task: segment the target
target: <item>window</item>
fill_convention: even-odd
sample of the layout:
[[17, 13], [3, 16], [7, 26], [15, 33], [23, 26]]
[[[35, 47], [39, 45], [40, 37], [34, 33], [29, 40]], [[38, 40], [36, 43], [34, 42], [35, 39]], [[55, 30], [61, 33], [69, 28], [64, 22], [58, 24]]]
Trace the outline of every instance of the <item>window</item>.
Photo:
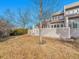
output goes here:
[[59, 24], [57, 24], [57, 28], [59, 28]]
[[77, 14], [79, 14], [79, 7], [77, 10]]
[[60, 18], [58, 19], [64, 19], [64, 16], [62, 15], [58, 17]]
[[77, 13], [77, 9], [75, 9], [74, 12], [75, 15]]
[[62, 23], [61, 26], [62, 27], [64, 27]]
[[70, 14], [73, 14], [74, 10], [72, 10], [71, 9]]
[[54, 28], [56, 28], [56, 25], [54, 25]]
[[73, 28], [77, 28], [77, 23], [74, 23], [73, 21]]
[[51, 28], [53, 28], [53, 25], [51, 25]]
[[79, 28], [79, 19], [71, 19], [73, 20], [69, 20], [69, 24], [71, 25], [70, 28]]
[[70, 29], [71, 28], [71, 24], [69, 24]]

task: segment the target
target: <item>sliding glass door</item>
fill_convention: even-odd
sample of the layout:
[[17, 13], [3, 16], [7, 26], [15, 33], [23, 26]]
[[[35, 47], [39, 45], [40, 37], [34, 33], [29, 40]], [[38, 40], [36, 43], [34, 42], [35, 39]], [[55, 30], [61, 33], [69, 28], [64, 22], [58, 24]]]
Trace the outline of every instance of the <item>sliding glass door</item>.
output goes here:
[[71, 19], [73, 20], [69, 20], [69, 27], [72, 28], [79, 28], [79, 19]]

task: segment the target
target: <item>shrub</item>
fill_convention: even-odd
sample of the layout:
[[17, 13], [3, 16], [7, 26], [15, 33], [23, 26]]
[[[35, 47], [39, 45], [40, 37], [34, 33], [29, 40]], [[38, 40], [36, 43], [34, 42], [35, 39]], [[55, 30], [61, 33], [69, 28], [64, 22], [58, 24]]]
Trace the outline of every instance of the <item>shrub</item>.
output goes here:
[[27, 34], [28, 30], [26, 29], [14, 29], [16, 30], [12, 30], [10, 34], [12, 36], [20, 35]]

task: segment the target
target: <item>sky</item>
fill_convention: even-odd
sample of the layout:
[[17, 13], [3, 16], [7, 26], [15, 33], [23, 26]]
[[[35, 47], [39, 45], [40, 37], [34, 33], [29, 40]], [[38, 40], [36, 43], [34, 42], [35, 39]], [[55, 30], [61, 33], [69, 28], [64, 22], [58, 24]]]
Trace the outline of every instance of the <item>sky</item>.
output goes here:
[[[23, 8], [28, 8], [32, 7], [32, 0], [0, 0], [0, 10], [2, 10], [3, 12], [3, 10], [8, 8], [12, 9]], [[67, 4], [74, 2], [79, 1], [79, 0], [58, 0], [62, 2], [63, 2], [64, 5]], [[60, 3], [60, 2], [59, 1], [59, 3]], [[61, 3], [61, 5], [62, 5], [62, 4]]]
[[[34, 15], [36, 15], [37, 12], [36, 12], [36, 9], [35, 12], [34, 12], [34, 9], [35, 7], [33, 6], [33, 0], [0, 0], [0, 15], [3, 14], [3, 13], [6, 9], [10, 9], [16, 12], [18, 8], [21, 8], [21, 9], [31, 9], [32, 12], [34, 12]], [[57, 10], [58, 11], [58, 10], [62, 10], [63, 11], [63, 6], [71, 3], [79, 1], [79, 0], [60, 0], [58, 2], [59, 5], [54, 6], [54, 10]], [[57, 7], [60, 6], [60, 8]], [[36, 21], [35, 19], [34, 21]], [[45, 3], [45, 1], [44, 2]], [[52, 4], [51, 5], [52, 6]], [[34, 18], [32, 17], [32, 18]], [[34, 0], [35, 1], [35, 0]], [[37, 0], [36, 0], [37, 1]], [[53, 1], [53, 0], [52, 1]], [[45, 7], [45, 6], [44, 6]]]
[[79, 0], [63, 0], [64, 4], [64, 5], [68, 4], [79, 1]]
[[[2, 13], [4, 10], [9, 8], [9, 9], [15, 10], [19, 8], [25, 9], [24, 8], [31, 8], [34, 9], [32, 8], [33, 6], [32, 6], [33, 4], [32, 4], [32, 0], [0, 0], [0, 13]], [[61, 9], [63, 9], [63, 6], [70, 3], [69, 3], [76, 2], [76, 1], [79, 1], [79, 0], [59, 0], [60, 2], [59, 3], [61, 3], [60, 5], [62, 6], [62, 8]], [[62, 3], [61, 2], [62, 2]]]
[[15, 10], [19, 8], [23, 8], [22, 9], [31, 7], [31, 2], [28, 0], [0, 0], [0, 11], [2, 12], [6, 10], [4, 9], [8, 9]]
[[[32, 6], [33, 8], [32, 4], [33, 5], [32, 1], [33, 3], [33, 0], [0, 0], [0, 12], [1, 14], [4, 10], [5, 12], [5, 9], [9, 9], [8, 8], [13, 10], [17, 10], [19, 8], [26, 9], [24, 8], [29, 8], [33, 9]], [[59, 2], [62, 7], [61, 9], [63, 9], [63, 7], [64, 5], [69, 4], [74, 2], [79, 1], [79, 0], [59, 0]], [[56, 5], [55, 7], [57, 7]], [[45, 2], [44, 1], [44, 3], [45, 3]], [[62, 3], [61, 4], [61, 2], [62, 2]]]

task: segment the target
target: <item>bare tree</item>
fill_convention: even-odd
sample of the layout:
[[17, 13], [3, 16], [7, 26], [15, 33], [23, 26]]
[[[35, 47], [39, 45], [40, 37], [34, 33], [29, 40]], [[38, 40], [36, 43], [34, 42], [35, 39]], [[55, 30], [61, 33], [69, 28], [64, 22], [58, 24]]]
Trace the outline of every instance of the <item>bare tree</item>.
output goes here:
[[11, 29], [10, 24], [7, 23], [4, 19], [0, 19], [0, 38], [5, 37], [10, 35], [10, 33], [9, 33]]
[[18, 21], [21, 26], [21, 27], [25, 29], [31, 20], [30, 17], [31, 19], [31, 15], [28, 10], [24, 10], [18, 9], [18, 13], [19, 19]]
[[22, 9], [24, 10], [20, 9], [19, 8], [17, 12], [15, 12], [9, 9], [6, 9], [3, 16], [0, 17], [2, 18], [6, 18], [4, 19], [8, 22], [6, 23], [12, 24], [10, 25], [14, 28], [16, 28], [20, 27], [25, 29], [29, 23], [30, 21], [31, 23], [31, 15], [30, 10], [25, 9], [27, 10]]
[[11, 11], [13, 10], [7, 9], [6, 9], [3, 16], [2, 17], [9, 25], [11, 29], [13, 29], [17, 26], [15, 24], [17, 23], [15, 18], [16, 18], [15, 12]]
[[[38, 14], [39, 18], [38, 16], [40, 25], [39, 30], [39, 37], [40, 43], [44, 43], [43, 42], [41, 34], [41, 27], [40, 29], [41, 25], [41, 22], [47, 18], [51, 18], [50, 17], [53, 12], [55, 12], [53, 7], [58, 5], [59, 1], [60, 0], [42, 0], [36, 1], [38, 0], [33, 0], [34, 5], [38, 6], [35, 8], [39, 10]], [[39, 6], [40, 6], [40, 7], [39, 8]], [[40, 14], [40, 15], [39, 16], [39, 14]]]
[[8, 22], [12, 24], [15, 23], [15, 16], [16, 18], [15, 12], [11, 11], [13, 10], [7, 9], [6, 9], [4, 13], [4, 16], [3, 16], [6, 20]]
[[[38, 18], [40, 18], [40, 12], [41, 12], [40, 10], [40, 8], [42, 9], [42, 17], [44, 19], [44, 18], [49, 18], [51, 16], [52, 13], [56, 12], [56, 11], [59, 11], [55, 9], [56, 7], [57, 9], [61, 8], [60, 2], [61, 2], [61, 0], [32, 0], [33, 1], [34, 7], [33, 8], [35, 10], [35, 13], [37, 11], [37, 13], [36, 13], [39, 16]], [[42, 20], [39, 20], [42, 21]], [[42, 1], [42, 2], [41, 1]], [[36, 10], [35, 9], [36, 9]], [[38, 10], [38, 11], [37, 10]]]
[[[0, 16], [0, 35], [2, 36], [9, 36], [11, 32], [11, 30], [15, 29], [15, 18], [14, 11], [13, 13], [10, 9], [6, 9], [3, 14], [3, 15]], [[3, 35], [1, 35], [1, 34], [2, 34]]]

